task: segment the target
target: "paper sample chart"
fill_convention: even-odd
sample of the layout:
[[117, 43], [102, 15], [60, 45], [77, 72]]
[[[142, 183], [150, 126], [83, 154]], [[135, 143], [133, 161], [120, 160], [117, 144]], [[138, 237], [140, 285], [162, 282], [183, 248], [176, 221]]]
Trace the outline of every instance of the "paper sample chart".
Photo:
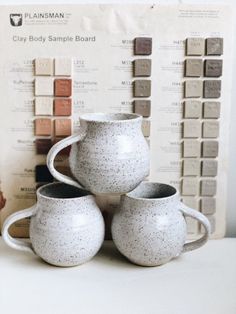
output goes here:
[[[142, 129], [150, 144], [151, 156], [151, 170], [148, 180], [169, 183], [176, 186], [180, 191], [185, 202], [209, 216], [214, 226], [212, 237], [220, 237], [224, 235], [225, 229], [227, 167], [229, 130], [231, 66], [232, 19], [231, 10], [228, 6], [186, 5], [65, 5], [49, 6], [2, 6], [0, 12], [0, 41], [2, 49], [2, 57], [0, 61], [1, 117], [1, 127], [0, 140], [1, 144], [0, 175], [2, 198], [1, 222], [12, 212], [31, 206], [35, 201], [35, 192], [38, 185], [52, 180], [45, 165], [46, 155], [51, 146], [62, 138], [76, 132], [79, 126], [79, 115], [91, 112], [135, 112], [141, 114], [144, 118]], [[64, 173], [68, 173], [68, 149], [57, 157], [56, 168]], [[14, 235], [27, 236], [28, 220], [17, 224], [12, 231]], [[194, 237], [201, 235], [201, 227], [193, 221], [188, 219], [190, 235]], [[112, 209], [112, 199], [102, 200]]]
[[[183, 201], [186, 205], [196, 208], [206, 215], [211, 223], [212, 233], [215, 232], [216, 221], [215, 221], [217, 185], [218, 161], [219, 146], [218, 139], [220, 132], [220, 104], [219, 99], [221, 96], [221, 81], [219, 78], [222, 76], [223, 60], [215, 58], [221, 58], [223, 54], [223, 38], [216, 37], [204, 39], [204, 38], [186, 38], [186, 54], [184, 75], [188, 80], [184, 81], [185, 87], [185, 98], [183, 112], [184, 112], [183, 129], [182, 133], [184, 150], [183, 157], [183, 167], [182, 190]], [[189, 232], [197, 235], [199, 231], [197, 223], [192, 222], [189, 228]], [[187, 145], [196, 146], [195, 150], [186, 153]]]

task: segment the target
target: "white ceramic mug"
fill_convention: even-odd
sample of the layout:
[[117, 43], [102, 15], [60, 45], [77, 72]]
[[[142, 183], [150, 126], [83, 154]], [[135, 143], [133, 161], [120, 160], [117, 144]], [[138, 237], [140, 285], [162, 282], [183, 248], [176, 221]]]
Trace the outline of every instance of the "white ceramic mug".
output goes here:
[[[62, 140], [54, 145], [49, 152], [47, 158], [47, 163], [50, 173], [59, 181], [79, 187], [82, 187], [90, 191], [94, 194], [104, 194], [108, 193], [121, 194], [131, 191], [149, 174], [149, 147], [141, 131], [142, 117], [136, 114], [122, 113], [109, 114], [101, 113], [93, 113], [80, 116], [80, 122], [81, 126], [78, 133]], [[71, 171], [77, 181], [58, 172], [54, 167], [54, 160], [57, 154], [63, 149], [72, 144], [69, 160]]]
[[[43, 186], [37, 190], [37, 203], [30, 208], [15, 213], [11, 215], [5, 220], [2, 231], [2, 235], [5, 242], [11, 247], [18, 250], [33, 252], [47, 262], [57, 266], [75, 266], [86, 262], [92, 258], [98, 251], [103, 243], [105, 230], [103, 218], [101, 212], [96, 204], [94, 196], [85, 191], [63, 183], [52, 183]], [[13, 238], [9, 234], [8, 229], [14, 222], [27, 217], [31, 217], [30, 226], [30, 243], [25, 241]]]
[[[196, 249], [205, 244], [209, 237], [210, 233], [210, 224], [207, 218], [199, 212], [186, 206], [180, 200], [179, 192], [172, 186], [166, 184], [147, 182], [142, 182], [135, 190], [121, 197], [121, 202], [119, 210], [115, 213], [112, 223], [112, 236], [115, 244], [120, 252], [132, 262], [139, 265], [146, 266], [154, 266], [163, 264], [184, 252]], [[192, 242], [186, 243], [186, 224], [184, 216], [188, 216], [198, 221], [204, 228], [204, 233], [201, 238]]]

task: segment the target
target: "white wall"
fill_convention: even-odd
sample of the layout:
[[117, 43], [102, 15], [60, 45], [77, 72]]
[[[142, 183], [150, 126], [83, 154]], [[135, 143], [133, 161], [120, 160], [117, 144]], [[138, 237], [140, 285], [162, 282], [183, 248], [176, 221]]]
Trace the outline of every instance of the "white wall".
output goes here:
[[[233, 81], [231, 93], [232, 102], [232, 106], [230, 126], [230, 154], [229, 165], [228, 188], [228, 197], [227, 220], [227, 236], [232, 236], [236, 237], [236, 171], [236, 109], [236, 88], [234, 88], [234, 84], [236, 84], [236, 82]], [[24, 0], [20, 1], [16, 0], [0, 0], [0, 4], [18, 4], [16, 5], [25, 4], [58, 4], [62, 3], [66, 4], [71, 3], [138, 3], [143, 4], [147, 3], [170, 4], [176, 4], [180, 3], [189, 4], [228, 4], [232, 5], [233, 10], [235, 11], [236, 5], [236, 0], [231, 0], [218, 1], [210, 0], [206, 1], [202, 0], [178, 0], [165, 0], [155, 1], [133, 0], [120, 1], [108, 0], [89, 0], [85, 1], [77, 0], [72, 0], [68, 1], [64, 0]], [[232, 65], [233, 69], [233, 78], [236, 77], [236, 57]], [[231, 48], [236, 52], [235, 45], [236, 47], [236, 42], [235, 31], [234, 38], [234, 47]], [[236, 22], [234, 22], [234, 30], [236, 27]]]

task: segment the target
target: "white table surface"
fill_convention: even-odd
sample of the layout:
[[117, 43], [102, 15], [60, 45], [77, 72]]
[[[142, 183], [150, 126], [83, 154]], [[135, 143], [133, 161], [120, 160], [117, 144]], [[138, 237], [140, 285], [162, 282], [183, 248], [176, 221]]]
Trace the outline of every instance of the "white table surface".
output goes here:
[[48, 265], [32, 254], [16, 251], [6, 246], [0, 238], [0, 314], [7, 314], [55, 314], [127, 314], [212, 314], [236, 314], [236, 239], [211, 240], [203, 247], [195, 251], [184, 254], [179, 258], [159, 267], [146, 268], [137, 266], [130, 263], [117, 252], [111, 241], [105, 242], [102, 249], [94, 259], [88, 263], [81, 266], [70, 268], [59, 268]]

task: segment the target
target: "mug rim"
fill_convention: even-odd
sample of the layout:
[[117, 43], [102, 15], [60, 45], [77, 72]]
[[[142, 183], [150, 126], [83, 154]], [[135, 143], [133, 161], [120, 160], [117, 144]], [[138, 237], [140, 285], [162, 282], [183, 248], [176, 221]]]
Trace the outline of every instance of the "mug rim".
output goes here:
[[[117, 113], [110, 113], [97, 112], [93, 113], [88, 113], [84, 114], [79, 117], [80, 120], [88, 122], [103, 123], [109, 124], [110, 123], [128, 123], [132, 121], [138, 121], [142, 120], [142, 116], [138, 114], [134, 113], [127, 113], [123, 112]], [[96, 115], [98, 118], [99, 116], [104, 118], [110, 116], [117, 117], [122, 116], [122, 115], [127, 118], [121, 119], [123, 118], [117, 119], [100, 119], [96, 119]], [[94, 119], [93, 117], [94, 115]]]
[[[89, 197], [93, 196], [92, 193], [86, 190], [61, 182], [53, 182], [44, 185], [37, 189], [36, 193], [37, 197], [37, 198], [42, 197], [49, 200], [72, 200], [79, 199], [87, 197]], [[72, 197], [53, 197], [42, 194], [42, 190], [51, 186], [57, 186], [55, 185], [61, 186], [65, 185], [66, 186], [71, 186], [69, 187], [79, 190], [77, 191], [82, 191], [83, 193], [87, 193], [84, 195]]]
[[[164, 183], [158, 182], [149, 181], [147, 182], [142, 182], [133, 190], [123, 195], [131, 199], [138, 200], [152, 201], [165, 200], [169, 200], [173, 198], [175, 198], [179, 196], [179, 191], [172, 185]], [[168, 196], [160, 197], [155, 197], [151, 198], [145, 197], [140, 197], [132, 196], [132, 194], [137, 188], [141, 186], [142, 185], [151, 185], [164, 186], [169, 187], [175, 190], [176, 191], [172, 194]]]

